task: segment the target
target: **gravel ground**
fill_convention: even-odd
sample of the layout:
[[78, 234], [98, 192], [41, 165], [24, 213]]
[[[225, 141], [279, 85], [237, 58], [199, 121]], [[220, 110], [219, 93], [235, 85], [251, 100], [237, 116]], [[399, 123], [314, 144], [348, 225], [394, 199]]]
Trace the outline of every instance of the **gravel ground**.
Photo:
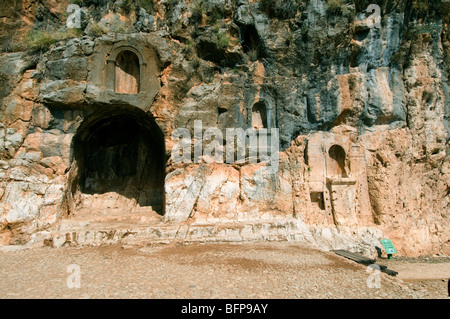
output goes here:
[[[447, 298], [447, 283], [441, 279], [429, 280], [424, 284], [420, 281], [407, 281], [381, 273], [378, 288], [375, 274], [372, 270], [329, 252], [319, 251], [298, 243], [286, 242], [267, 242], [263, 243], [219, 243], [179, 245], [155, 245], [144, 247], [126, 247], [118, 245], [76, 248], [69, 247], [53, 248], [44, 247], [12, 252], [0, 252], [0, 298], [191, 298], [225, 298], [229, 299], [242, 298], [258, 299], [283, 298], [293, 299], [300, 298], [383, 298]], [[394, 261], [382, 261], [390, 268], [397, 271]], [[80, 288], [76, 287], [76, 272], [79, 265]], [[440, 266], [449, 268], [450, 260], [446, 259]], [[398, 265], [412, 264], [407, 261], [396, 261]]]

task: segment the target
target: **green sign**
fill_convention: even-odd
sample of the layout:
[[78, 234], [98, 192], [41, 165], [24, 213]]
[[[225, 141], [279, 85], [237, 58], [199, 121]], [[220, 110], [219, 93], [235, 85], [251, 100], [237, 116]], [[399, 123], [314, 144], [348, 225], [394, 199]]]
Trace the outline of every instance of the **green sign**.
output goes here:
[[380, 241], [384, 248], [387, 254], [397, 254], [397, 252], [393, 244], [390, 239], [381, 239]]

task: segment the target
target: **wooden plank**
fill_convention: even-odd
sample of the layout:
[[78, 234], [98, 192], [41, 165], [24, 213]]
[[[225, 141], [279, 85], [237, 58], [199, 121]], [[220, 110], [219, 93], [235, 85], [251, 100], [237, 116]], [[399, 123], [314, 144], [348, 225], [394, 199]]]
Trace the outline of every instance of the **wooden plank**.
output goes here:
[[381, 269], [381, 271], [391, 276], [395, 276], [399, 273], [393, 270], [389, 269], [385, 268], [387, 269]]
[[376, 260], [375, 259], [371, 259], [361, 255], [344, 250], [332, 250], [332, 252], [336, 253], [336, 254], [346, 258], [354, 261], [358, 263], [366, 265], [370, 265], [374, 264], [374, 265], [379, 267], [380, 271], [387, 274], [391, 276], [395, 276], [399, 273], [395, 271], [387, 268], [387, 266], [383, 265], [376, 264]]
[[[374, 266], [378, 266], [380, 271], [387, 274], [391, 276], [395, 276], [399, 273], [395, 271], [387, 268], [387, 266], [378, 264], [373, 264], [373, 267]], [[369, 266], [370, 268], [372, 265]]]
[[379, 266], [381, 271], [384, 271], [382, 270], [387, 269], [387, 266], [378, 264], [374, 264], [378, 266]]
[[375, 263], [376, 261], [376, 260], [368, 258], [364, 256], [354, 253], [344, 250], [333, 250], [335, 253], [344, 257], [346, 257], [356, 261], [362, 261], [366, 262]]
[[376, 260], [368, 258], [364, 256], [354, 253], [344, 250], [332, 250], [332, 252], [336, 253], [336, 254], [354, 261], [358, 263], [368, 265], [376, 263]]

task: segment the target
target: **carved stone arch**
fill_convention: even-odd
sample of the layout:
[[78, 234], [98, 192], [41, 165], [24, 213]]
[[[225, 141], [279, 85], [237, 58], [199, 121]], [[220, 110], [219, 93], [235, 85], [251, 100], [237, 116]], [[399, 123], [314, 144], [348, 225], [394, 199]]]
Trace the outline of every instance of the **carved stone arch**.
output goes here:
[[110, 53], [107, 62], [115, 62], [119, 53], [123, 51], [130, 51], [136, 54], [139, 59], [139, 63], [141, 66], [146, 64], [144, 57], [140, 51], [133, 46], [129, 45], [121, 45], [113, 48]]

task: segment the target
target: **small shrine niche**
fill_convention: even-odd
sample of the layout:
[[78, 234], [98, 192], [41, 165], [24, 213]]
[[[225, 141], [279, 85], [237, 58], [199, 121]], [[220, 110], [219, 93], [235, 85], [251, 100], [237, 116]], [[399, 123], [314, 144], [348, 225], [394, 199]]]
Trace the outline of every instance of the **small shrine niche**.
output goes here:
[[115, 66], [115, 93], [138, 94], [140, 90], [140, 65], [138, 56], [134, 52], [127, 50], [123, 50], [117, 54]]
[[341, 146], [337, 145], [334, 145], [329, 148], [328, 154], [330, 159], [328, 167], [328, 175], [329, 177], [340, 178], [347, 178], [348, 176], [345, 163], [346, 161], [346, 155], [345, 151]]
[[258, 102], [253, 106], [252, 111], [252, 128], [256, 130], [264, 128], [268, 128], [267, 121], [267, 109], [264, 103], [262, 102]]
[[150, 66], [145, 62], [153, 57], [146, 51], [147, 56], [142, 53], [143, 48], [139, 48], [129, 44], [124, 44], [112, 48], [106, 55], [106, 62], [107, 64], [104, 75], [104, 81], [108, 98], [118, 99], [117, 94], [120, 94], [122, 99], [128, 99], [127, 102], [133, 101], [132, 95], [144, 95], [153, 90], [156, 92], [158, 88], [157, 83], [157, 78], [155, 61], [153, 59]]

